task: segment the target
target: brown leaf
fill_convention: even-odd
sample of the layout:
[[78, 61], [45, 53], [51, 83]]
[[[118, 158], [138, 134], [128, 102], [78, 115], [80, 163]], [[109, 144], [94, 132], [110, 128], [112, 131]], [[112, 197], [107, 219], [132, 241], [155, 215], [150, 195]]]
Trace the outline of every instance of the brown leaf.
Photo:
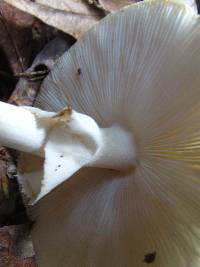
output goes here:
[[22, 204], [21, 196], [20, 196], [17, 183], [15, 178], [17, 171], [17, 169], [14, 161], [13, 160], [14, 153], [10, 151], [7, 149], [0, 147], [0, 227], [10, 224], [15, 224], [24, 223], [28, 221], [24, 206]]
[[25, 105], [29, 106], [33, 104], [36, 95], [40, 87], [42, 81], [53, 67], [63, 53], [68, 50], [71, 45], [73, 41], [71, 38], [65, 38], [57, 37], [49, 42], [42, 50], [37, 56], [30, 67], [24, 72], [19, 74], [21, 78], [18, 82], [14, 91], [9, 100], [9, 104], [10, 103], [17, 105]]
[[54, 27], [77, 38], [78, 38], [96, 23], [101, 17], [96, 13], [95, 13], [93, 9], [89, 9], [86, 3], [85, 3], [80, 0], [68, 0], [64, 1], [56, 0], [54, 1], [50, 0], [38, 0], [34, 2], [27, 0], [3, 0], [6, 2], [32, 15], [37, 17], [45, 23]]
[[0, 1], [0, 59], [0, 99], [6, 101], [10, 95], [14, 88], [16, 80], [12, 75], [25, 70], [28, 64], [30, 57], [31, 50], [29, 45], [31, 33], [31, 26], [34, 20], [34, 18], [28, 14], [26, 14], [9, 5], [2, 1]]
[[89, 16], [93, 14], [95, 17], [95, 13], [91, 11], [90, 7], [88, 5], [87, 6], [83, 0], [48, 0], [50, 1], [44, 0], [35, 0], [36, 3], [44, 5], [55, 9], [59, 9], [68, 12], [72, 12], [86, 15], [90, 15]]
[[13, 212], [14, 214], [14, 207], [15, 209], [14, 201], [10, 195], [11, 191], [11, 187], [7, 174], [7, 168], [11, 162], [11, 160], [10, 156], [5, 148], [0, 147], [0, 227], [5, 224], [7, 223], [8, 219]]
[[32, 16], [0, 0], [0, 69], [0, 99], [6, 102], [14, 89], [19, 73], [23, 73], [27, 68], [32, 60], [44, 46], [48, 41], [54, 38], [58, 31], [54, 29], [36, 19]]
[[0, 266], [3, 267], [37, 267], [34, 257], [34, 252], [32, 243], [30, 235], [28, 230], [26, 226], [22, 225], [17, 225], [19, 226], [8, 226], [1, 228], [0, 229]]
[[100, 5], [105, 9], [109, 11], [115, 11], [128, 5], [132, 4], [139, 1], [135, 0], [99, 0]]
[[0, 0], [0, 45], [2, 52], [6, 56], [9, 63], [9, 66], [14, 74], [21, 71], [24, 71], [28, 65], [30, 53], [30, 45], [29, 45], [31, 38], [31, 26], [34, 22], [34, 18], [28, 14], [24, 13]]
[[22, 28], [26, 28], [31, 27], [34, 21], [34, 17], [30, 15], [27, 13], [21, 11], [15, 8], [14, 9], [11, 5], [4, 3], [6, 2], [1, 1], [0, 4], [0, 8], [3, 15], [7, 21], [9, 23], [14, 24], [14, 25]]

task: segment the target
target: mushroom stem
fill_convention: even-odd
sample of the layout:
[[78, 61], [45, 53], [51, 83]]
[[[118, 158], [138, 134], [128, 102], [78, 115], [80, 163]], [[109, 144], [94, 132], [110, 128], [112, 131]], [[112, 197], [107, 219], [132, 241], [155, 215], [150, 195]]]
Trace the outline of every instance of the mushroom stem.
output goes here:
[[126, 171], [135, 167], [136, 163], [136, 154], [137, 156], [136, 146], [132, 134], [126, 130], [121, 127], [117, 126], [111, 126], [113, 127], [101, 129], [101, 141], [99, 145], [98, 149], [95, 154], [88, 166], [93, 166], [102, 168], [106, 168], [123, 171]]
[[19, 107], [5, 103], [0, 102], [0, 123], [1, 127], [0, 136], [0, 144], [21, 151], [46, 157], [50, 147], [51, 153], [55, 156], [57, 152], [63, 150], [65, 154], [65, 158], [73, 158], [75, 162], [81, 162], [81, 164], [76, 164], [76, 170], [83, 166], [106, 168], [121, 170], [126, 170], [132, 168], [135, 164], [136, 152], [134, 142], [132, 135], [120, 127], [119, 126], [115, 126], [108, 128], [100, 128], [94, 120], [88, 116], [77, 112], [67, 108], [58, 113], [49, 112], [34, 108]]
[[39, 154], [42, 147], [47, 134], [48, 127], [44, 128], [39, 126], [36, 120], [34, 115], [31, 111], [27, 109], [2, 102], [0, 102], [0, 144], [20, 151], [27, 152], [33, 154]]

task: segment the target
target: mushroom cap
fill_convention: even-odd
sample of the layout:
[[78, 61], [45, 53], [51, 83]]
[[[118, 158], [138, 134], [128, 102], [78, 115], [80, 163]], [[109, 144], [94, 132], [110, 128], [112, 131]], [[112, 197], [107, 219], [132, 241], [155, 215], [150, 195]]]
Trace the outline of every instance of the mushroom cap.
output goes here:
[[88, 266], [101, 267], [142, 267], [154, 261], [153, 267], [173, 267], [200, 266], [200, 182], [199, 178], [200, 172], [200, 99], [200, 27], [199, 18], [190, 8], [179, 2], [173, 1], [152, 0], [139, 3], [108, 16], [91, 30], [66, 53], [62, 56], [58, 64], [45, 80], [36, 101], [36, 106], [46, 110], [57, 111], [67, 105], [94, 118], [100, 127], [108, 127], [117, 124], [130, 130], [138, 144], [138, 164], [133, 172], [126, 173], [94, 168], [83, 168], [49, 194], [36, 205], [35, 213], [37, 220], [33, 229], [33, 236], [39, 267], [84, 267]]

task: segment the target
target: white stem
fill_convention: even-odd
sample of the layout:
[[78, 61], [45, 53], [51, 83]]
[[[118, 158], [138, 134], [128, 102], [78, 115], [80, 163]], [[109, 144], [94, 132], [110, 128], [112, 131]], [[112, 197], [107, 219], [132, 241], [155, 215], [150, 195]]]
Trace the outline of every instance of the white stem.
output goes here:
[[[115, 126], [104, 129], [100, 129], [94, 120], [88, 116], [72, 111], [68, 114], [69, 110], [57, 114], [55, 113], [43, 111], [33, 108], [25, 108], [16, 106], [2, 102], [0, 102], [0, 125], [1, 129], [0, 134], [0, 144], [21, 151], [39, 155], [43, 153], [43, 148], [46, 143], [48, 143], [48, 136], [53, 124], [57, 126], [54, 131], [58, 137], [61, 132], [65, 134], [68, 143], [64, 144], [71, 147], [72, 139], [75, 140], [78, 135], [77, 142], [81, 141], [83, 146], [87, 147], [93, 156], [87, 165], [90, 166], [118, 169], [126, 169], [135, 165], [136, 152], [133, 138], [131, 134], [119, 127]], [[58, 124], [56, 118], [59, 119], [59, 127]], [[71, 151], [72, 155], [75, 151]], [[66, 113], [68, 117], [66, 119]]]
[[37, 183], [43, 187], [37, 189], [37, 200], [44, 196], [59, 184], [70, 177], [83, 166], [105, 168], [124, 171], [134, 168], [136, 163], [136, 148], [132, 134], [121, 127], [117, 126], [113, 126], [109, 128], [100, 128], [94, 120], [88, 116], [71, 110], [72, 109], [65, 109], [58, 113], [49, 112], [34, 108], [23, 108], [0, 102], [0, 143], [5, 146], [21, 151], [45, 157], [43, 182]]
[[0, 144], [7, 147], [26, 152], [34, 154], [38, 154], [44, 143], [47, 133], [49, 127], [43, 127], [39, 125], [35, 118], [34, 114], [30, 111], [23, 108], [2, 102], [0, 102]]
[[120, 170], [120, 171], [127, 170], [134, 168], [136, 164], [136, 155], [137, 153], [133, 135], [129, 132], [118, 126], [114, 126], [109, 128], [101, 129], [101, 142], [96, 152], [88, 165], [88, 166], [92, 166], [111, 169]]

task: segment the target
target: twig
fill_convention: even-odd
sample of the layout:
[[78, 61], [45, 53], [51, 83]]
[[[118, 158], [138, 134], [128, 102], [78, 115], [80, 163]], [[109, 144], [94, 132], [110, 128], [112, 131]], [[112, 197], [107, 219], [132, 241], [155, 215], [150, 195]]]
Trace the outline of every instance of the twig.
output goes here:
[[15, 76], [19, 78], [24, 78], [28, 80], [34, 81], [36, 80], [40, 80], [44, 78], [49, 72], [49, 70], [42, 70], [44, 71], [39, 71], [27, 72], [17, 73]]

